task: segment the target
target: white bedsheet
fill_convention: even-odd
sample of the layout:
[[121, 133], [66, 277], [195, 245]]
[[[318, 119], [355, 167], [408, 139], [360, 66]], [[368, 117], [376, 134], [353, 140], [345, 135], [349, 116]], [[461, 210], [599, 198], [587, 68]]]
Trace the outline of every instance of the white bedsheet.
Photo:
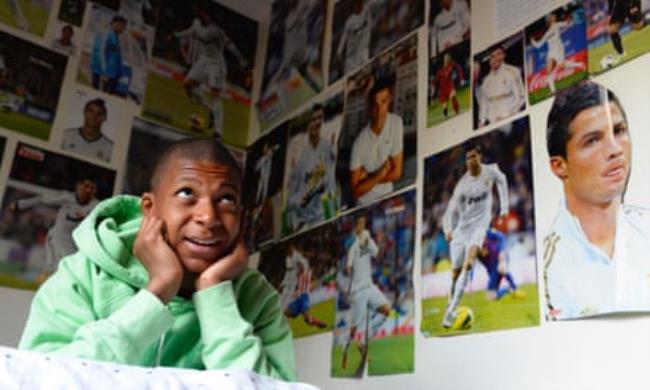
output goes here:
[[196, 370], [163, 367], [151, 368], [108, 363], [14, 349], [0, 346], [0, 390], [61, 389], [105, 389], [109, 390], [154, 389], [158, 390], [203, 389], [233, 389], [314, 390], [318, 389], [310, 385], [299, 383], [288, 383], [262, 376], [250, 371], [237, 369], [200, 371]]

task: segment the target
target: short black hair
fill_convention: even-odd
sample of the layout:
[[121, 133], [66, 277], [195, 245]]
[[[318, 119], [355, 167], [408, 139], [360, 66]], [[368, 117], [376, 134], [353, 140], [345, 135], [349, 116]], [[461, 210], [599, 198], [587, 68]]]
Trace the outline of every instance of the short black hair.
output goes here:
[[175, 142], [169, 145], [160, 155], [154, 167], [150, 182], [150, 190], [154, 190], [165, 167], [171, 158], [183, 158], [195, 161], [207, 161], [227, 166], [233, 172], [236, 179], [241, 182], [242, 178], [242, 173], [238, 164], [228, 149], [222, 143], [215, 139], [211, 138], [187, 138]]
[[104, 115], [107, 115], [107, 109], [105, 100], [104, 100], [100, 98], [95, 99], [90, 100], [85, 104], [84, 108], [85, 112], [90, 105], [95, 105], [102, 109]]
[[483, 153], [483, 147], [480, 142], [474, 141], [467, 143], [464, 149], [464, 153], [466, 156], [469, 152], [473, 151], [477, 151], [481, 156]]
[[127, 23], [127, 20], [123, 16], [118, 14], [118, 15], [113, 16], [111, 23], [120, 22], [121, 22], [125, 24]]
[[72, 34], [74, 33], [74, 29], [73, 28], [70, 24], [67, 24], [62, 27], [61, 31], [69, 30]]
[[584, 80], [574, 85], [562, 90], [557, 94], [552, 107], [547, 118], [547, 149], [549, 157], [560, 156], [566, 159], [566, 146], [571, 136], [569, 126], [575, 117], [583, 110], [613, 102], [617, 104], [626, 123], [627, 118], [624, 110], [619, 100], [613, 92], [607, 88], [595, 82], [588, 80]]
[[392, 88], [395, 83], [395, 79], [394, 75], [387, 75], [385, 76], [381, 76], [375, 79], [372, 86], [369, 91], [367, 96], [368, 104], [371, 105], [374, 103], [374, 99], [377, 93], [383, 90], [387, 89], [392, 92]]

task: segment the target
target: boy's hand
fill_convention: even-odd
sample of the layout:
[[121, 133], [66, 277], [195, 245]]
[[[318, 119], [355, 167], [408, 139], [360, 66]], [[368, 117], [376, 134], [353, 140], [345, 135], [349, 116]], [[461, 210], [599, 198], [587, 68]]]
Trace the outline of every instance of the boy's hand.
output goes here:
[[195, 289], [198, 291], [212, 286], [221, 282], [233, 279], [246, 269], [248, 261], [248, 255], [243, 240], [239, 239], [236, 243], [232, 251], [222, 258], [218, 260], [199, 275], [195, 283]]
[[179, 291], [183, 277], [183, 269], [177, 255], [169, 245], [164, 236], [164, 223], [160, 218], [153, 216], [143, 217], [140, 229], [136, 237], [133, 247], [133, 252], [143, 265], [149, 274], [149, 282], [146, 288], [158, 297], [166, 305]]

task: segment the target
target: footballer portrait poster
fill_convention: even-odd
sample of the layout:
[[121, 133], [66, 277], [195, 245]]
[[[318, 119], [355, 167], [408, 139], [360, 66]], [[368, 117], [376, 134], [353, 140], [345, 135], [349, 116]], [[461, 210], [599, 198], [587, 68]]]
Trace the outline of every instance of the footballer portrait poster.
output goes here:
[[329, 68], [329, 84], [333, 83], [342, 77], [350, 74], [365, 64], [383, 50], [395, 43], [422, 25], [424, 20], [424, 0], [337, 0], [334, 5], [334, 9]]
[[336, 266], [342, 250], [338, 232], [338, 223], [334, 221], [276, 244], [261, 252], [258, 269], [279, 292], [283, 312], [289, 322], [294, 338], [298, 338], [332, 331], [334, 324], [336, 289]]
[[470, 78], [471, 57], [470, 52], [471, 24], [470, 5], [467, 0], [431, 0], [431, 14], [429, 26], [429, 58], [427, 127], [432, 127], [448, 119], [467, 111], [471, 107]]
[[586, 24], [582, 4], [578, 1], [574, 1], [547, 14], [525, 28], [525, 50], [528, 97], [530, 104], [534, 104], [552, 95], [558, 90], [566, 87], [588, 77], [587, 61], [588, 57], [587, 53]]
[[187, 1], [166, 0], [161, 3], [152, 54], [152, 59], [149, 67], [142, 116], [168, 126], [180, 129], [194, 136], [216, 137], [228, 144], [240, 147], [247, 145], [252, 102], [253, 72], [257, 47], [258, 23], [214, 1], [193, 0]]
[[327, 13], [327, 0], [274, 0], [271, 4], [271, 18], [260, 98], [257, 104], [258, 116], [262, 130], [270, 128], [277, 124], [281, 117], [319, 93], [324, 88], [325, 82], [323, 72], [323, 46]]
[[382, 53], [370, 63], [346, 80], [346, 92], [343, 125], [339, 139], [337, 170], [337, 175], [341, 192], [341, 208], [348, 208], [373, 202], [413, 183], [416, 177], [417, 163], [416, 145], [417, 109], [417, 35], [412, 35], [391, 49]]
[[72, 239], [72, 232], [99, 201], [113, 195], [115, 171], [94, 165], [37, 147], [22, 143], [18, 143], [14, 154], [8, 181], [4, 193], [0, 215], [0, 284], [15, 288], [34, 289], [56, 270], [61, 258], [76, 252], [77, 248]]
[[422, 308], [421, 331], [426, 336], [447, 336], [539, 325], [539, 304], [537, 282], [535, 228], [529, 117], [524, 117], [424, 159], [424, 179], [421, 248], [421, 286]]
[[366, 367], [369, 375], [384, 375], [414, 372], [415, 327], [414, 296], [412, 276], [413, 270], [416, 215], [415, 209], [416, 193], [413, 189], [399, 194], [339, 218], [341, 255], [338, 259], [336, 281], [337, 294], [336, 309], [336, 326], [334, 330], [331, 354], [331, 377], [361, 377]]
[[496, 124], [512, 117], [526, 108], [527, 95], [524, 80], [524, 57], [523, 32], [518, 32], [503, 40], [474, 55], [472, 74], [474, 108], [473, 113], [474, 129]]
[[48, 23], [49, 15], [52, 9], [52, 0], [29, 1], [17, 0], [5, 0], [0, 3], [0, 23], [7, 25], [27, 33], [34, 34], [40, 37], [44, 35]]
[[340, 89], [329, 94], [322, 100], [313, 100], [311, 106], [305, 111], [287, 122], [288, 142], [285, 168], [281, 232], [282, 237], [336, 216], [340, 205], [340, 200], [336, 177], [336, 164], [338, 152], [338, 141], [343, 121], [344, 94]]

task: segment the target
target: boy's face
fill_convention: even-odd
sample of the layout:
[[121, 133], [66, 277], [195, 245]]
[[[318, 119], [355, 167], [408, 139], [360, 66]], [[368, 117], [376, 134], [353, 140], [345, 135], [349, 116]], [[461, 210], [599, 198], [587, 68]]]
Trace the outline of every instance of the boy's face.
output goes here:
[[[216, 261], [222, 258], [230, 252], [239, 235], [241, 218], [241, 208], [240, 199], [241, 185], [239, 177], [227, 166], [218, 163], [206, 161], [196, 161], [186, 158], [171, 156], [163, 168], [164, 172], [153, 191], [143, 195], [143, 212], [147, 215], [152, 213], [164, 221], [164, 237], [179, 258], [185, 270], [189, 272], [199, 274]], [[144, 202], [146, 196], [152, 202]]]

